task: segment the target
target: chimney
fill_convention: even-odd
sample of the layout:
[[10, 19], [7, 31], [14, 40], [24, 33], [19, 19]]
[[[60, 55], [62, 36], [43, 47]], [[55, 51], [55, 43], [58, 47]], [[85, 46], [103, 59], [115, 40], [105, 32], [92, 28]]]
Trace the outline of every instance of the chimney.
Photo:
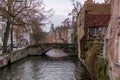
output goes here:
[[107, 4], [110, 4], [110, 0], [105, 0], [106, 5]]
[[94, 3], [93, 0], [89, 0], [85, 1], [85, 4], [93, 4]]

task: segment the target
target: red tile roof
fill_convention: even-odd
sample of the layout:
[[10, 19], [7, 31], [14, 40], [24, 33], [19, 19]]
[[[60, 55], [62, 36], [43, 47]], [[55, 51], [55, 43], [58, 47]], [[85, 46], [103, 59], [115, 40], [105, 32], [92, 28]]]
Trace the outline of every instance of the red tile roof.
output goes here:
[[110, 18], [110, 14], [86, 14], [85, 21], [85, 25], [88, 27], [96, 26], [107, 27], [109, 23]]

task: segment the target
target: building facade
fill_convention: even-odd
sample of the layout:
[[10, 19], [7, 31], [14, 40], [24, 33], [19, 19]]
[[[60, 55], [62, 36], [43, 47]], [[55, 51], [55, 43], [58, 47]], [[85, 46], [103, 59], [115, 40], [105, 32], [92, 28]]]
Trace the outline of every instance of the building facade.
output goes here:
[[68, 30], [68, 43], [72, 43], [72, 35], [74, 31], [73, 27], [69, 27]]
[[[110, 4], [104, 4], [106, 3], [101, 4], [97, 3], [94, 3], [93, 0], [87, 0], [84, 5], [79, 14], [78, 20], [77, 22], [78, 42], [78, 52], [79, 58], [83, 57], [84, 59], [85, 49], [87, 44], [97, 42], [95, 41], [103, 40], [105, 32], [108, 26], [110, 18]], [[104, 35], [101, 35], [101, 31], [102, 33]]]
[[4, 44], [3, 43], [4, 34], [6, 25], [5, 19], [1, 16], [0, 17], [0, 44]]
[[50, 43], [72, 43], [72, 35], [74, 30], [73, 27], [66, 27], [60, 26], [62, 27], [57, 27], [53, 30], [55, 31], [50, 31], [47, 35], [46, 39], [47, 41], [45, 42]]
[[107, 28], [107, 32], [105, 36], [105, 41], [104, 52], [104, 56], [107, 61], [108, 59], [108, 72], [110, 79], [111, 80], [120, 80], [120, 0], [111, 0], [111, 18], [108, 29]]

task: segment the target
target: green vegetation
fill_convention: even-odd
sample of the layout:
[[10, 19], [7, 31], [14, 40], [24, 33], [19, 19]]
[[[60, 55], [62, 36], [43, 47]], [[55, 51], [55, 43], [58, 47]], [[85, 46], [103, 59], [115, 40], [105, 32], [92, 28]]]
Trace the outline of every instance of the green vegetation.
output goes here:
[[85, 63], [91, 75], [94, 80], [107, 80], [108, 77], [107, 74], [106, 70], [107, 66], [107, 61], [105, 60], [104, 59], [101, 55], [100, 57], [101, 47], [101, 45], [100, 44], [96, 44], [88, 50], [86, 54], [86, 58]]
[[115, 80], [120, 80], [120, 77], [119, 77]]
[[93, 45], [93, 43], [89, 42], [87, 42], [84, 46], [84, 51], [87, 52]]

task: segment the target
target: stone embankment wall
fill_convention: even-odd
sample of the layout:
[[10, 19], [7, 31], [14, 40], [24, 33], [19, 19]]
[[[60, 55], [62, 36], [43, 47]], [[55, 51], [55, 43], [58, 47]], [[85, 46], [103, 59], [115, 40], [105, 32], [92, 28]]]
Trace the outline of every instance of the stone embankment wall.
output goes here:
[[19, 60], [28, 56], [37, 56], [42, 54], [42, 50], [41, 50], [38, 48], [29, 48], [27, 47], [24, 49], [13, 52], [12, 51], [10, 57], [11, 55], [10, 60], [11, 64], [12, 63]]
[[16, 51], [10, 52], [12, 53], [8, 53], [5, 55], [1, 55], [0, 58], [0, 68], [5, 66], [9, 64], [9, 63], [13, 63], [17, 61], [22, 59], [23, 58], [24, 58], [28, 56], [36, 56], [41, 55], [42, 52], [43, 51], [38, 48], [28, 48], [27, 46], [27, 48]]
[[0, 58], [0, 68], [5, 66], [8, 65], [10, 59], [10, 55], [6, 54], [5, 55], [1, 55]]

